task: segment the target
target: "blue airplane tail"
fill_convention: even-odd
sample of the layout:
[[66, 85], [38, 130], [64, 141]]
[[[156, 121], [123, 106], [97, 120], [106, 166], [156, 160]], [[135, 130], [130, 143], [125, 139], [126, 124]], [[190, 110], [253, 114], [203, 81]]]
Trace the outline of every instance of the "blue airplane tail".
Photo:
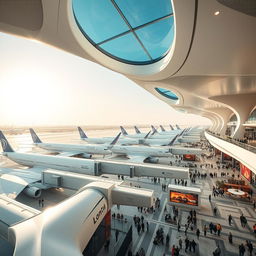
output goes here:
[[33, 142], [36, 143], [42, 143], [42, 142], [36, 133], [32, 128], [29, 129]]
[[78, 129], [81, 139], [85, 139], [88, 138], [84, 131], [83, 131], [81, 127], [78, 127]]
[[8, 141], [4, 135], [2, 131], [0, 131], [0, 139], [3, 151], [4, 152], [14, 152], [14, 151], [10, 145]]

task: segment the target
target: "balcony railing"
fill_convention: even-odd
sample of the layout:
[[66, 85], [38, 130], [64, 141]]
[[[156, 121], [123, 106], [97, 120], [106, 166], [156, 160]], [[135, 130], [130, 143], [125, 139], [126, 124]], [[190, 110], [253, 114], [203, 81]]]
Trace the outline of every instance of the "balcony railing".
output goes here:
[[206, 131], [211, 135], [215, 137], [231, 143], [247, 150], [251, 152], [256, 153], [256, 147], [249, 145], [245, 142], [242, 142], [236, 139], [234, 139], [228, 136], [220, 136], [220, 135], [215, 133], [208, 130]]

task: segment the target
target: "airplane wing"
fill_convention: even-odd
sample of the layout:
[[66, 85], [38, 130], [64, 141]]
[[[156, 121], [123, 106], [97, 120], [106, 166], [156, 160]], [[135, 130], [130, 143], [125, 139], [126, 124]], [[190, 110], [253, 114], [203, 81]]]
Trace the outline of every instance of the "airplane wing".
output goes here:
[[4, 194], [11, 198], [15, 198], [22, 192], [24, 188], [28, 186], [28, 184], [26, 181], [19, 177], [12, 175], [6, 174], [4, 174], [0, 176], [0, 194]]
[[83, 152], [62, 152], [57, 155], [59, 156], [63, 156], [68, 157], [80, 154], [85, 153]]
[[144, 160], [148, 157], [143, 156], [133, 155], [128, 155], [126, 156], [130, 159], [128, 159], [129, 162], [140, 163], [144, 163]]
[[0, 194], [4, 194], [14, 199], [15, 198], [29, 185], [33, 183], [37, 182], [41, 180], [41, 172], [47, 168], [33, 167], [35, 168], [23, 169], [22, 169], [0, 168]]

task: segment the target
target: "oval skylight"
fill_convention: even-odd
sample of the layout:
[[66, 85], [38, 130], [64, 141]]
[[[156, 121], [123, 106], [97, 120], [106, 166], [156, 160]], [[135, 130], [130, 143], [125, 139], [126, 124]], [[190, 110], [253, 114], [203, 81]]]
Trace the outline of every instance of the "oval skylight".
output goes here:
[[163, 96], [168, 98], [174, 101], [178, 101], [178, 99], [179, 99], [177, 95], [171, 91], [163, 88], [155, 88], [156, 91]]
[[111, 57], [123, 62], [131, 64], [150, 64], [159, 60], [167, 54], [172, 45], [174, 37], [174, 21], [171, 0], [131, 0], [127, 1], [121, 0], [73, 0], [73, 11], [77, 24], [84, 35], [95, 47]]

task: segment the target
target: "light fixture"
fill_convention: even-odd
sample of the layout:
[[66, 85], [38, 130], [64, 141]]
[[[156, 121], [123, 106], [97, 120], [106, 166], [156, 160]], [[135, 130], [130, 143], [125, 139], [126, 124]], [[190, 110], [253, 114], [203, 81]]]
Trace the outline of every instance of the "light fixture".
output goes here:
[[214, 12], [215, 17], [216, 16], [220, 14], [220, 11], [215, 11], [217, 12]]

